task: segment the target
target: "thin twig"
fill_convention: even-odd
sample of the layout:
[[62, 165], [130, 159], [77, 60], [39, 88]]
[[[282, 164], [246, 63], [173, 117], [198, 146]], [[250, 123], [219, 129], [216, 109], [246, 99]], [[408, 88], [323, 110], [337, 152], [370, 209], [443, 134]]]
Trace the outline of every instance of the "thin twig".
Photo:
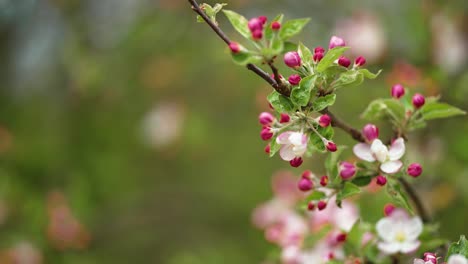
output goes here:
[[427, 223], [431, 221], [431, 219], [429, 215], [417, 193], [411, 185], [404, 178], [400, 177], [401, 178], [398, 178], [399, 182], [401, 183], [408, 195], [409, 195], [415, 206], [418, 214], [421, 218], [424, 223]]
[[332, 125], [341, 129], [350, 135], [351, 135], [351, 137], [357, 141], [361, 142], [365, 142], [365, 139], [360, 131], [352, 127], [340, 119], [328, 110], [328, 108], [326, 108], [320, 112], [323, 114], [326, 114], [330, 116]]

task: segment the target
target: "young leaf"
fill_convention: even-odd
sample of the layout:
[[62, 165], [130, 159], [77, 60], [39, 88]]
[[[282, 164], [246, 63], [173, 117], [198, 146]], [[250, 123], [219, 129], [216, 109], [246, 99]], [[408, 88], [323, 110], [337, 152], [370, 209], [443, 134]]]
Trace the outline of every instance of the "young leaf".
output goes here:
[[290, 101], [290, 99], [282, 95], [275, 91], [271, 91], [273, 92], [268, 95], [267, 99], [273, 107], [277, 112], [291, 112], [296, 109], [295, 108], [294, 104]]
[[278, 135], [274, 135], [276, 136], [273, 136], [270, 142], [270, 151], [269, 156], [272, 157], [276, 154], [279, 150], [281, 146], [281, 145], [276, 142], [276, 139]]
[[231, 53], [232, 58], [235, 63], [240, 65], [244, 66], [250, 63], [257, 63], [262, 61], [262, 57], [245, 52], [240, 52], [238, 53]]
[[446, 262], [450, 256], [454, 254], [459, 254], [465, 256], [467, 259], [468, 257], [468, 242], [464, 235], [461, 235], [459, 241], [457, 242], [455, 242], [451, 244], [448, 250], [446, 257]]
[[316, 191], [314, 191], [308, 196], [307, 197], [305, 200], [308, 201], [316, 200], [320, 200], [326, 197], [326, 194], [324, 192], [315, 190]]
[[322, 97], [318, 97], [315, 101], [312, 102], [313, 109], [318, 112], [324, 109], [329, 106], [333, 105], [335, 102], [336, 98], [336, 94], [330, 94]]
[[318, 64], [316, 70], [320, 73], [324, 71], [333, 64], [333, 62], [339, 58], [349, 47], [335, 47], [327, 52], [320, 62]]
[[388, 183], [387, 184], [387, 192], [390, 197], [394, 203], [405, 208], [406, 209], [410, 212], [413, 213], [413, 211], [409, 203], [405, 193], [402, 192], [399, 183], [395, 182], [394, 181], [389, 179]]
[[458, 108], [445, 103], [432, 102], [430, 103], [426, 103], [420, 110], [422, 115], [425, 120], [428, 120], [440, 118], [445, 118], [458, 115], [462, 115], [466, 114], [466, 112]]
[[308, 104], [310, 98], [311, 92], [311, 91], [314, 87], [315, 81], [317, 77], [316, 75], [312, 75], [306, 77], [302, 79], [299, 85], [292, 89], [290, 99], [291, 97], [292, 102], [299, 106], [304, 106]]
[[372, 177], [368, 176], [364, 176], [362, 177], [357, 177], [352, 180], [352, 183], [358, 186], [362, 187], [366, 186], [371, 183]]
[[340, 190], [337, 195], [337, 200], [342, 200], [349, 197], [360, 193], [361, 191], [361, 189], [357, 186], [354, 184], [350, 182], [345, 182], [343, 189]]
[[361, 117], [370, 121], [374, 121], [385, 118], [389, 118], [392, 119], [398, 123], [405, 119], [405, 109], [403, 104], [398, 101], [394, 99], [378, 99], [371, 102], [361, 116]]
[[365, 69], [359, 69], [358, 71], [364, 75], [364, 77], [368, 78], [369, 79], [374, 79], [380, 74], [382, 70], [380, 70], [375, 74], [370, 72], [369, 70]]
[[287, 41], [285, 42], [284, 43], [283, 53], [285, 53], [291, 51], [296, 51], [298, 49], [298, 45], [292, 42]]
[[274, 33], [271, 26], [273, 22], [277, 21], [278, 22], [282, 23], [284, 15], [282, 14], [280, 14], [277, 16], [266, 26], [265, 31], [265, 38], [267, 41], [271, 41], [273, 39], [274, 35]]
[[[321, 152], [325, 151], [326, 149], [321, 137], [320, 137], [315, 133], [311, 133], [309, 140], [309, 146]], [[329, 140], [333, 137], [334, 133], [332, 126], [330, 126], [323, 128], [319, 126], [315, 128], [322, 136], [323, 137]]]
[[364, 81], [364, 75], [359, 71], [355, 71], [351, 70], [349, 71], [343, 72], [335, 82], [333, 85], [334, 88], [340, 88], [346, 86], [356, 86], [360, 84]]
[[279, 33], [279, 37], [283, 40], [286, 40], [300, 33], [301, 31], [310, 20], [309, 18], [305, 18], [301, 19], [296, 19], [287, 21], [282, 25]]
[[312, 54], [310, 50], [301, 42], [299, 42], [298, 49], [298, 53], [304, 63], [309, 64], [312, 62]]
[[[225, 3], [219, 4], [221, 3], [216, 3], [214, 7], [211, 6], [211, 5], [204, 3], [200, 5], [200, 7], [210, 19], [210, 20], [216, 24], [217, 24], [216, 17], [217, 13], [219, 13], [223, 7], [224, 6], [228, 5]], [[197, 15], [197, 22], [204, 22], [203, 18], [199, 15]]]
[[249, 40], [251, 36], [250, 31], [248, 27], [248, 21], [246, 18], [239, 14], [233, 11], [229, 10], [223, 10], [224, 13], [227, 17], [230, 22], [237, 31], [243, 36]]

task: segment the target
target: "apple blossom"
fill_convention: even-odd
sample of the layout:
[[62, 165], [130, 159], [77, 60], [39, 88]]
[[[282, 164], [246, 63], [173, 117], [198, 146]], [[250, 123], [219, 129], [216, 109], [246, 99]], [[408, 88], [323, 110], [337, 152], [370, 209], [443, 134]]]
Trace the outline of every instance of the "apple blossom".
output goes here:
[[300, 66], [301, 64], [301, 59], [298, 53], [293, 51], [291, 52], [287, 52], [284, 56], [284, 63], [288, 66], [292, 68], [295, 68]]
[[332, 36], [330, 40], [329, 47], [329, 49], [332, 49], [336, 47], [342, 46], [346, 46], [345, 41], [341, 38], [336, 36]]
[[396, 84], [392, 86], [391, 93], [392, 97], [396, 98], [397, 99], [401, 98], [405, 93], [405, 91], [404, 87], [400, 84]]
[[340, 175], [343, 180], [347, 180], [353, 177], [356, 173], [356, 168], [354, 164], [347, 162], [341, 162], [339, 166], [339, 173]]
[[260, 124], [265, 125], [270, 125], [275, 119], [275, 118], [271, 113], [267, 112], [262, 112], [258, 117]]
[[376, 178], [376, 183], [381, 186], [387, 185], [386, 184], [387, 182], [387, 178], [381, 175], [378, 175]]
[[362, 56], [358, 56], [360, 57], [357, 57], [355, 61], [355, 65], [358, 67], [362, 66], [366, 63], [366, 59]]
[[320, 180], [320, 185], [324, 187], [328, 185], [329, 178], [327, 178], [329, 177], [325, 175], [321, 177]]
[[303, 161], [302, 157], [296, 157], [291, 160], [289, 162], [292, 167], [299, 167], [303, 162]]
[[368, 142], [372, 142], [373, 140], [377, 139], [379, 135], [379, 131], [378, 127], [373, 124], [368, 124], [364, 126], [362, 130], [362, 133]]
[[384, 214], [385, 216], [389, 216], [393, 213], [396, 208], [393, 204], [386, 204], [384, 207]]
[[317, 208], [321, 211], [325, 209], [327, 205], [327, 202], [325, 201], [319, 201], [317, 205]]
[[417, 108], [417, 109], [422, 107], [425, 103], [425, 97], [423, 95], [419, 94], [415, 94], [412, 98], [412, 103], [415, 108]]
[[300, 83], [301, 79], [301, 78], [298, 74], [294, 74], [290, 76], [289, 75], [288, 82], [292, 85], [298, 85]]
[[272, 138], [274, 134], [272, 129], [269, 127], [266, 127], [262, 128], [260, 135], [263, 141], [264, 140], [268, 140]]
[[229, 49], [230, 49], [232, 53], [236, 54], [240, 52], [241, 50], [240, 46], [239, 44], [235, 42], [231, 42], [230, 44], [229, 42]]
[[468, 260], [465, 256], [458, 254], [453, 254], [455, 255], [451, 255], [448, 259], [447, 264], [468, 264]]
[[280, 116], [280, 123], [288, 123], [290, 121], [290, 117], [289, 115], [285, 113], [281, 113]]
[[272, 30], [276, 31], [280, 29], [281, 27], [281, 23], [277, 21], [274, 21], [271, 25]]
[[327, 114], [323, 114], [325, 115], [321, 115], [318, 119], [318, 122], [321, 127], [326, 127], [330, 125], [331, 123], [331, 119], [329, 115]]
[[314, 186], [313, 187], [313, 183], [310, 179], [306, 178], [301, 178], [298, 183], [298, 187], [300, 190], [305, 192], [311, 190]]
[[301, 157], [305, 153], [307, 149], [307, 142], [308, 140], [306, 135], [300, 132], [289, 131], [281, 133], [276, 139], [276, 142], [281, 145], [279, 153], [282, 159], [286, 161], [290, 161], [297, 157]]
[[408, 166], [407, 171], [408, 175], [412, 176], [413, 177], [417, 177], [421, 175], [422, 171], [422, 166], [418, 163], [413, 163]]
[[323, 53], [315, 53], [313, 56], [314, 63], [315, 62], [317, 63], [321, 61], [324, 56]]
[[325, 51], [326, 50], [322, 47], [320, 46], [316, 46], [318, 47], [314, 48], [314, 54], [321, 53], [323, 54]]
[[381, 163], [380, 168], [383, 172], [391, 174], [395, 173], [399, 171], [403, 164], [399, 159], [404, 155], [405, 151], [405, 146], [403, 138], [397, 138], [388, 149], [381, 141], [382, 140], [376, 139], [371, 144], [363, 143], [358, 143], [353, 147], [353, 151], [356, 156], [362, 160], [366, 161], [371, 162], [377, 161]]
[[383, 218], [377, 222], [376, 227], [377, 234], [381, 240], [378, 244], [378, 248], [384, 253], [389, 254], [401, 253], [406, 254], [410, 253], [418, 249], [420, 242], [418, 238], [423, 229], [423, 223], [419, 217], [414, 217], [410, 218], [406, 212], [401, 209], [394, 211], [391, 215]]
[[338, 63], [341, 67], [342, 66], [346, 68], [349, 67], [349, 66], [351, 63], [350, 59], [346, 58], [348, 57], [342, 56], [338, 59]]
[[257, 30], [262, 30], [263, 28], [263, 24], [260, 18], [253, 18], [248, 21], [248, 27], [252, 33]]
[[337, 147], [335, 143], [331, 141], [325, 141], [324, 139], [324, 142], [328, 151], [333, 152], [337, 151]]

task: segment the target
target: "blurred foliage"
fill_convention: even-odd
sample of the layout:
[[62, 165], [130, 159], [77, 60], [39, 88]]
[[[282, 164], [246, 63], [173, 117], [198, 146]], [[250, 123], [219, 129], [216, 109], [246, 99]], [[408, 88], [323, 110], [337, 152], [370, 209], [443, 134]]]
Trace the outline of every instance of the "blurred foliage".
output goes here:
[[[180, 264], [215, 263], [259, 263], [271, 249], [261, 234], [250, 226], [250, 212], [256, 204], [270, 197], [270, 177], [275, 170], [287, 166], [276, 158], [269, 160], [263, 152], [263, 144], [258, 137], [257, 112], [267, 109], [265, 97], [271, 89], [258, 78], [241, 67], [232, 64], [226, 48], [206, 25], [196, 23], [196, 18], [185, 1], [113, 0], [89, 1], [67, 0], [0, 1], [0, 77], [2, 81], [0, 92], [0, 224], [0, 250], [7, 250], [26, 240], [43, 253], [44, 263], [157, 263]], [[365, 86], [340, 91], [334, 111], [356, 126], [365, 124], [358, 117], [371, 99], [388, 95], [391, 83], [409, 81], [408, 88], [428, 94], [441, 94], [445, 101], [467, 110], [468, 74], [466, 62], [454, 73], [448, 73], [436, 65], [432, 55], [434, 35], [429, 22], [433, 15], [443, 13], [455, 21], [466, 40], [467, 1], [310, 1], [228, 1], [229, 7], [249, 17], [262, 14], [271, 17], [283, 11], [288, 18], [313, 17], [301, 38], [308, 45], [326, 44], [337, 21], [365, 10], [380, 19], [387, 38], [387, 49], [379, 60], [369, 67], [375, 70], [384, 67], [383, 77], [367, 82]], [[462, 117], [429, 124], [428, 128], [412, 136], [408, 159], [423, 163], [425, 173], [414, 182], [441, 226], [441, 234], [454, 241], [460, 234], [467, 233], [468, 175], [468, 122]], [[388, 200], [380, 193], [376, 199], [362, 199], [362, 217], [373, 222], [382, 216], [381, 208]], [[60, 247], [54, 241], [54, 215], [66, 223], [65, 229], [74, 229], [70, 240], [79, 240], [75, 246]], [[169, 104], [176, 108], [179, 121], [159, 116], [146, 134], [143, 129], [150, 113], [173, 113], [160, 110]], [[309, 168], [318, 174], [324, 173], [321, 163], [323, 156], [304, 162], [303, 168]], [[158, 138], [161, 127], [167, 126], [165, 122], [173, 125], [164, 141]], [[354, 144], [347, 135], [338, 131], [336, 141], [349, 145]], [[220, 16], [220, 24], [233, 38], [237, 37], [225, 19]], [[57, 206], [53, 198], [58, 192], [62, 198]], [[91, 240], [82, 239], [88, 231]], [[293, 169], [298, 176], [302, 170]]]

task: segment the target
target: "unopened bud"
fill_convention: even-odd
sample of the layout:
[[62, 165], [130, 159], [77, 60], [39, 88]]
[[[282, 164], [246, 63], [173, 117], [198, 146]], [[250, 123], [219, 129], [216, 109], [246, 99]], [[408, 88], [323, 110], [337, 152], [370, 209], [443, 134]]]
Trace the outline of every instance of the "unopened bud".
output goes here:
[[263, 31], [260, 29], [256, 29], [258, 30], [254, 30], [252, 33], [252, 37], [254, 40], [258, 40], [262, 39], [263, 35]]
[[384, 207], [384, 215], [386, 216], [390, 216], [396, 208], [394, 205], [389, 203], [390, 204], [386, 204]]
[[408, 175], [412, 176], [413, 177], [417, 177], [421, 175], [422, 171], [422, 166], [418, 163], [413, 163], [408, 166], [407, 171]]
[[341, 38], [336, 36], [332, 36], [330, 40], [329, 47], [329, 49], [332, 49], [336, 47], [342, 46], [346, 46], [345, 41]]
[[368, 124], [363, 127], [362, 132], [367, 141], [371, 142], [379, 137], [379, 131], [378, 127], [373, 124]]
[[339, 166], [339, 172], [340, 176], [343, 180], [347, 180], [353, 177], [356, 173], [356, 168], [354, 164], [347, 162], [341, 162]]
[[267, 21], [267, 17], [265, 16], [259, 16], [258, 18], [262, 24], [263, 25], [265, 25]]
[[298, 183], [298, 187], [300, 190], [305, 192], [311, 190], [313, 187], [313, 183], [310, 179], [302, 177], [299, 181]]
[[257, 30], [261, 30], [263, 29], [263, 25], [262, 21], [258, 18], [253, 18], [248, 21], [248, 27], [252, 33]]
[[321, 61], [322, 60], [324, 56], [323, 53], [315, 53], [313, 56], [313, 60], [317, 63]]
[[424, 254], [424, 260], [426, 263], [429, 262], [433, 264], [437, 264], [437, 257], [435, 253], [427, 252], [425, 253]]
[[331, 141], [328, 141], [326, 145], [327, 150], [331, 152], [335, 152], [337, 149], [337, 147], [335, 143]]
[[300, 157], [296, 157], [290, 161], [290, 165], [293, 167], [298, 167], [303, 163], [303, 159]]
[[279, 30], [281, 27], [281, 23], [277, 21], [274, 21], [271, 25], [272, 30], [275, 31]]
[[349, 67], [349, 66], [351, 63], [350, 59], [346, 58], [348, 57], [342, 56], [338, 59], [338, 63], [341, 67], [342, 66], [346, 68]]
[[387, 181], [386, 177], [381, 175], [380, 175], [376, 177], [376, 183], [381, 186], [382, 186], [386, 185]]
[[265, 125], [269, 125], [273, 122], [275, 118], [271, 113], [267, 112], [263, 112], [258, 116], [260, 124]]
[[290, 121], [290, 117], [289, 115], [285, 113], [281, 113], [280, 116], [280, 123], [288, 123]]
[[306, 170], [301, 174], [301, 178], [311, 179], [313, 174], [312, 173], [310, 170]]
[[320, 211], [325, 209], [327, 205], [328, 204], [324, 201], [319, 201], [317, 205], [317, 207]]
[[271, 139], [273, 137], [274, 133], [272, 132], [270, 127], [264, 127], [261, 132], [260, 135], [263, 141], [264, 139], [265, 141]]
[[268, 145], [266, 145], [264, 149], [265, 153], [270, 154], [271, 148], [270, 144], [269, 143]]
[[323, 47], [319, 46], [317, 46], [314, 50], [314, 54], [321, 53], [323, 54], [325, 51], [325, 49]]
[[355, 61], [355, 65], [359, 67], [364, 65], [366, 63], [366, 59], [362, 56], [358, 56], [360, 57], [357, 57]]
[[329, 178], [327, 178], [329, 177], [325, 175], [321, 177], [320, 180], [320, 185], [324, 187], [328, 185]]
[[301, 79], [301, 78], [298, 74], [294, 74], [290, 76], [289, 75], [288, 82], [292, 85], [298, 85], [300, 83]]
[[292, 68], [295, 68], [301, 66], [301, 59], [298, 53], [293, 51], [291, 52], [287, 52], [284, 56], [284, 61], [286, 65]]
[[391, 93], [392, 97], [396, 98], [397, 99], [401, 98], [405, 93], [405, 91], [404, 87], [400, 84], [396, 84], [392, 86]]
[[419, 94], [415, 94], [412, 99], [412, 103], [414, 107], [418, 109], [418, 108], [422, 107], [425, 103], [425, 97], [423, 95]]
[[309, 211], [313, 211], [315, 209], [315, 205], [313, 201], [310, 201], [307, 206]]
[[331, 123], [331, 119], [329, 115], [325, 114], [320, 116], [318, 122], [321, 127], [326, 127], [330, 125]]
[[343, 242], [345, 242], [347, 237], [347, 234], [345, 233], [341, 233], [336, 236], [336, 240], [338, 243]]
[[235, 42], [230, 42], [229, 45], [229, 49], [230, 49], [232, 53], [236, 54], [240, 52], [241, 50], [241, 48], [239, 44]]

